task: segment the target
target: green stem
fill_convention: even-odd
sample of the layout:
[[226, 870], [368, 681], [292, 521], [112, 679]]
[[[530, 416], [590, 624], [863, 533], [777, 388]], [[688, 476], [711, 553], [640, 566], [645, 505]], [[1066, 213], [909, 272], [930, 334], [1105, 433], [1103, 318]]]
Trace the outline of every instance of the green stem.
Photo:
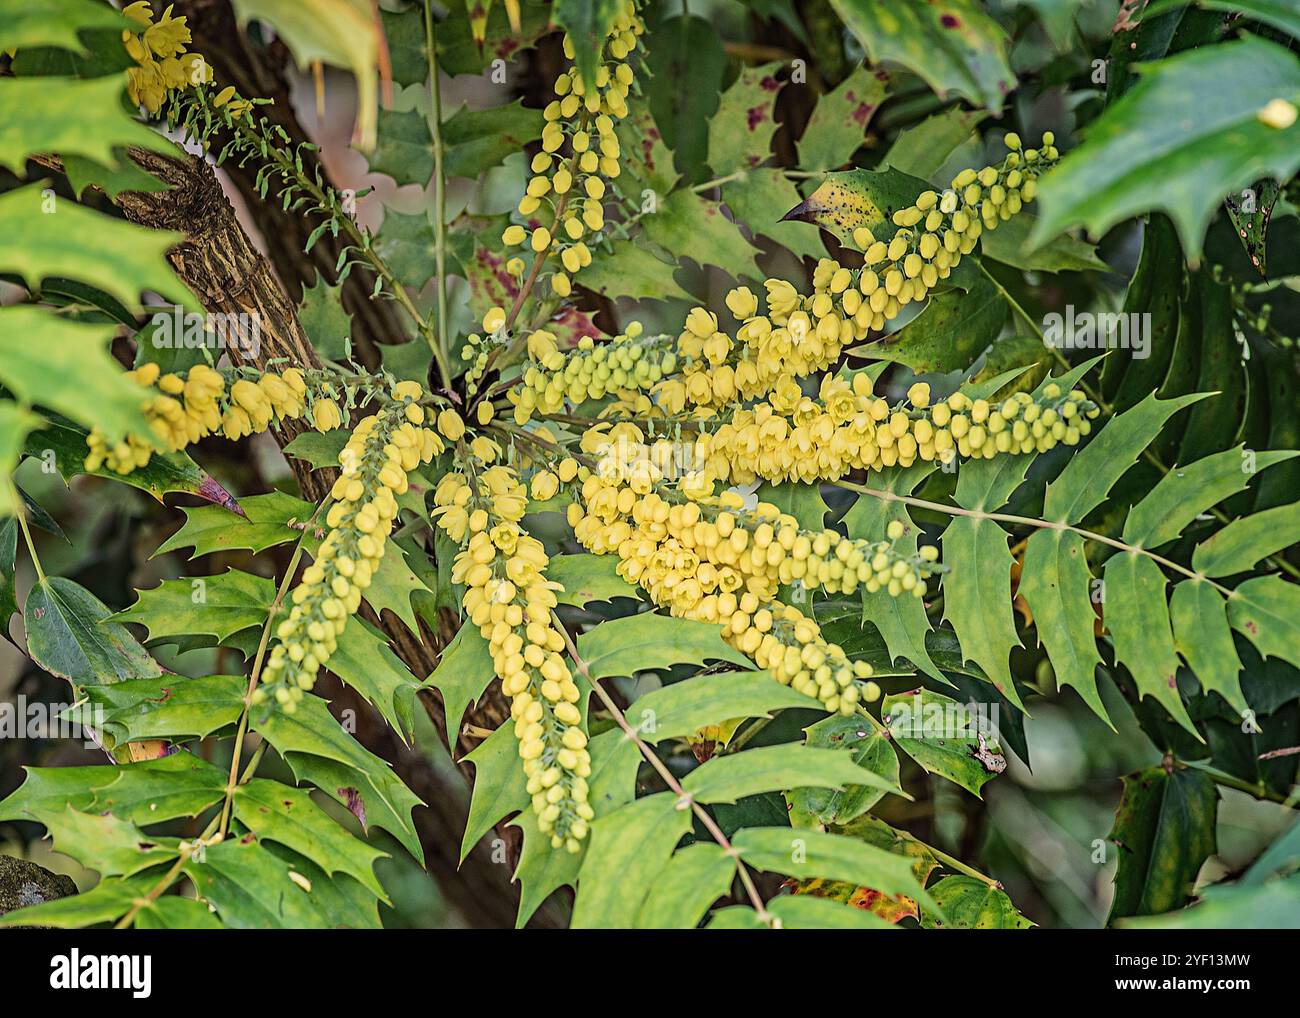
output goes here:
[[13, 502], [13, 510], [21, 530], [39, 582], [43, 584], [46, 578], [35, 545], [29, 526], [24, 505], [16, 485], [12, 481], [8, 484]]

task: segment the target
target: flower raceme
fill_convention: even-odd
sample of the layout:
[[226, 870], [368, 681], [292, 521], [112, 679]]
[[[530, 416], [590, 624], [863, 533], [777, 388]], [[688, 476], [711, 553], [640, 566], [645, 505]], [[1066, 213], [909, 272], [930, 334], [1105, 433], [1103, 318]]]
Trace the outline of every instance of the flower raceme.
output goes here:
[[132, 103], [143, 104], [150, 114], [158, 113], [169, 91], [207, 82], [213, 78], [211, 68], [199, 53], [185, 51], [192, 37], [184, 17], [172, 18], [173, 5], [169, 5], [155, 22], [151, 4], [145, 0], [138, 0], [124, 8], [123, 14], [138, 26], [139, 31], [122, 30], [122, 42], [137, 66], [127, 69], [127, 89]]
[[524, 532], [519, 523], [527, 503], [527, 489], [512, 469], [499, 465], [468, 474], [447, 473], [436, 489], [434, 514], [440, 526], [462, 547], [453, 564], [452, 581], [465, 584], [464, 611], [486, 640], [504, 694], [510, 698], [512, 719], [534, 812], [541, 832], [551, 835], [552, 847], [578, 852], [594, 813], [587, 801], [591, 766], [580, 706], [581, 695], [564, 658], [565, 642], [553, 620], [559, 585], [544, 578], [548, 560], [541, 542]]
[[[551, 291], [561, 298], [571, 293], [571, 277], [593, 260], [584, 236], [601, 232], [605, 224], [603, 201], [609, 181], [620, 175], [620, 148], [614, 125], [628, 114], [627, 98], [635, 75], [626, 59], [636, 51], [645, 26], [637, 14], [633, 0], [622, 0], [601, 54], [594, 81], [586, 81], [575, 65], [558, 76], [554, 86], [554, 98], [544, 109], [546, 124], [542, 134], [542, 150], [531, 159], [532, 176], [517, 209], [525, 225], [515, 224], [505, 230], [502, 240], [509, 248], [527, 244], [537, 260], [557, 252], [562, 268], [550, 276]], [[517, 256], [506, 263], [512, 274], [523, 275], [523, 260]], [[540, 225], [535, 217], [545, 203], [552, 210], [547, 225]], [[576, 50], [568, 34], [563, 39], [564, 54], [572, 61]]]
[[292, 590], [290, 615], [275, 629], [275, 639], [261, 672], [261, 684], [254, 694], [254, 703], [263, 703], [270, 697], [287, 712], [293, 711], [337, 647], [337, 641], [377, 571], [398, 512], [396, 497], [406, 492], [409, 472], [443, 451], [442, 439], [425, 424], [425, 411], [416, 401], [424, 394], [415, 382], [399, 382], [392, 390], [392, 401], [359, 423], [339, 456], [340, 474], [330, 494], [334, 501], [325, 518], [327, 531], [311, 565], [304, 570], [299, 585]]

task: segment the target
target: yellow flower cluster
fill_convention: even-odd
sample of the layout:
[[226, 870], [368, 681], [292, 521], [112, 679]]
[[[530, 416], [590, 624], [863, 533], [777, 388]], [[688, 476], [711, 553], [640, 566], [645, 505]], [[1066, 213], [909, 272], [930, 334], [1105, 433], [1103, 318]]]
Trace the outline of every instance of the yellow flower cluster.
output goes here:
[[872, 395], [870, 378], [860, 372], [850, 380], [834, 376], [823, 377], [818, 399], [811, 399], [791, 380], [779, 385], [770, 398], [750, 408], [738, 409], [714, 431], [699, 434], [696, 452], [709, 477], [731, 483], [747, 483], [759, 478], [774, 481], [836, 480], [852, 470], [872, 470], [894, 465], [909, 466], [918, 460], [947, 462], [954, 457], [988, 459], [996, 455], [1046, 452], [1060, 443], [1073, 446], [1091, 431], [1091, 422], [1101, 411], [1079, 389], [1064, 393], [1056, 383], [1048, 383], [1037, 397], [1021, 391], [996, 404], [958, 392], [932, 405], [929, 386], [920, 382], [909, 389], [907, 401], [891, 407], [885, 399]]
[[678, 460], [691, 450], [667, 441], [645, 444], [635, 426], [616, 425], [596, 451], [601, 459], [582, 481], [581, 502], [570, 507], [569, 518], [579, 543], [595, 554], [618, 554], [620, 576], [640, 586], [675, 615], [720, 624], [725, 639], [785, 683], [822, 700], [828, 710], [852, 713], [861, 695], [853, 680], [870, 675], [868, 665], [850, 663], [840, 647], [822, 641], [815, 623], [793, 607], [776, 601], [780, 588], [791, 584], [849, 595], [858, 589], [924, 596], [926, 575], [936, 570], [937, 550], [928, 545], [912, 556], [896, 547], [905, 532], [901, 523], [891, 528], [887, 540], [876, 542], [849, 539], [832, 530], [802, 530], [796, 518], [764, 502], [745, 510], [743, 497], [732, 491], [715, 498], [697, 471], [677, 469]]
[[[559, 75], [554, 86], [555, 97], [544, 109], [546, 124], [542, 134], [542, 150], [531, 160], [532, 177], [517, 210], [527, 225], [508, 226], [501, 239], [510, 248], [528, 244], [537, 259], [545, 259], [553, 249], [561, 258], [562, 268], [550, 277], [552, 292], [563, 298], [571, 292], [571, 277], [591, 262], [591, 253], [583, 238], [589, 232], [600, 232], [605, 226], [603, 202], [609, 181], [620, 175], [620, 147], [615, 131], [615, 123], [628, 114], [627, 98], [635, 75], [627, 59], [637, 49], [644, 27], [632, 0], [624, 0], [605, 43], [594, 81], [586, 81], [575, 67]], [[535, 217], [544, 202], [553, 208], [548, 225], [537, 225]], [[562, 42], [566, 58], [574, 59], [574, 43], [567, 34]], [[513, 272], [522, 273], [522, 261], [513, 258], [507, 267]]]
[[148, 464], [155, 446], [174, 452], [218, 432], [231, 440], [266, 430], [274, 420], [300, 417], [304, 413], [307, 388], [302, 372], [291, 368], [280, 374], [265, 372], [255, 381], [244, 378], [235, 381], [227, 393], [225, 376], [202, 363], [183, 373], [162, 373], [157, 363], [146, 363], [126, 376], [153, 392], [141, 405], [152, 431], [152, 437], [130, 436], [110, 447], [104, 435], [96, 428], [88, 437], [89, 453], [84, 464], [89, 471], [105, 466], [123, 475]]
[[960, 260], [974, 249], [984, 231], [992, 231], [1035, 197], [1038, 176], [1050, 169], [1059, 157], [1052, 132], [1046, 132], [1040, 149], [1022, 150], [1020, 138], [1012, 132], [1004, 137], [1009, 150], [1001, 165], [963, 170], [954, 177], [950, 188], [940, 193], [927, 189], [914, 204], [895, 212], [890, 219], [895, 230], [891, 238], [878, 240], [866, 226], [853, 231], [853, 240], [864, 253], [864, 265], [855, 282], [872, 311], [889, 320], [909, 303], [923, 299], [940, 281], [947, 278]]
[[607, 394], [617, 394], [623, 399], [632, 399], [638, 391], [646, 390], [677, 370], [678, 361], [671, 338], [665, 336], [643, 337], [641, 323], [633, 322], [623, 334], [597, 345], [590, 336], [584, 336], [573, 351], [561, 352], [552, 333], [540, 329], [528, 338], [529, 361], [523, 372], [522, 383], [507, 393], [515, 408], [515, 421], [522, 426], [537, 412], [547, 414], [562, 411], [566, 398], [576, 404], [604, 398]]
[[564, 658], [565, 641], [552, 619], [559, 585], [544, 578], [548, 559], [541, 543], [519, 527], [527, 501], [527, 489], [512, 470], [498, 464], [478, 474], [447, 473], [436, 489], [434, 514], [440, 526], [463, 547], [453, 563], [452, 581], [466, 584], [464, 611], [486, 640], [504, 694], [510, 698], [518, 747], [539, 829], [551, 835], [552, 847], [577, 852], [595, 813], [587, 802], [591, 765], [579, 704], [581, 695]]
[[275, 640], [261, 673], [261, 684], [254, 694], [254, 703], [263, 703], [271, 695], [284, 711], [292, 713], [333, 652], [350, 616], [355, 613], [380, 564], [398, 512], [396, 497], [407, 491], [407, 474], [443, 451], [443, 443], [431, 428], [424, 427], [425, 413], [416, 401], [424, 395], [417, 383], [405, 381], [393, 386], [393, 401], [359, 423], [339, 457], [340, 473], [330, 494], [335, 501], [326, 515], [327, 534], [292, 594], [291, 614], [275, 630]]
[[155, 22], [151, 5], [147, 0], [138, 0], [122, 10], [125, 16], [139, 26], [139, 32], [122, 31], [122, 42], [137, 66], [127, 69], [127, 89], [132, 103], [144, 105], [150, 114], [156, 113], [163, 104], [168, 91], [205, 83], [212, 79], [211, 68], [200, 54], [186, 51], [186, 46], [192, 39], [184, 17], [172, 18], [173, 5], [169, 5], [159, 19]]

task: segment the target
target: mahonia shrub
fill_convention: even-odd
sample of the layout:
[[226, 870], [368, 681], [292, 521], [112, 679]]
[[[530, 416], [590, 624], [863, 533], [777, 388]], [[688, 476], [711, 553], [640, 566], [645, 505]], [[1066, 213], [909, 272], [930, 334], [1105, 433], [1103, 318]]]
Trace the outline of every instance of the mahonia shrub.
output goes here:
[[[964, 0], [765, 5], [725, 28], [650, 0], [402, 6], [302, 0], [334, 50], [279, 4], [242, 1], [243, 40], [199, 38], [178, 6], [51, 0], [0, 27], [3, 132], [0, 269], [17, 294], [0, 313], [0, 619], [21, 615], [24, 650], [40, 673], [68, 688], [63, 720], [89, 733], [93, 764], [31, 767], [1, 790], [0, 822], [42, 826], [60, 851], [100, 873], [91, 889], [0, 917], [1, 924], [373, 928], [408, 907], [400, 893], [426, 855], [443, 890], [470, 878], [507, 900], [518, 924], [614, 927], [1025, 927], [1052, 920], [1027, 846], [981, 850], [983, 786], [1028, 773], [1032, 706], [1128, 746], [1106, 775], [1115, 825], [1065, 847], [1084, 861], [1109, 840], [1122, 847], [1106, 917], [1176, 926], [1204, 921], [1192, 889], [1214, 841], [1220, 794], [1293, 806], [1300, 685], [1295, 223], [1297, 22], [1233, 3], [1066, 16]], [[422, 192], [424, 207], [336, 183], [292, 110], [239, 90], [203, 53], [261, 52], [269, 25], [294, 55], [350, 69], [359, 106], [353, 144], [373, 173]], [[38, 533], [76, 524], [108, 492], [131, 508], [117, 555], [172, 556], [147, 572], [126, 560], [134, 601], [88, 578]], [[1215, 888], [1213, 922], [1251, 924], [1252, 882], [1296, 895], [1294, 837], [1273, 847], [1249, 879]], [[473, 788], [463, 831], [413, 811], [453, 800], [467, 776]], [[222, 200], [214, 167], [242, 196], [270, 263]], [[1266, 68], [1276, 85], [1226, 89], [1244, 65]], [[460, 840], [466, 875], [446, 866], [446, 839]], [[318, 109], [337, 102], [314, 63]], [[476, 96], [455, 112], [443, 92]]]

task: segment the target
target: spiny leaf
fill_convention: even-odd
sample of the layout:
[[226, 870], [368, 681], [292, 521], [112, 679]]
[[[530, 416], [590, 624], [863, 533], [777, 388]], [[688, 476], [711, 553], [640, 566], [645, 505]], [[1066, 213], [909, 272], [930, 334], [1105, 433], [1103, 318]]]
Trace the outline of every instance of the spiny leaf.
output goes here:
[[774, 77], [781, 64], [775, 62], [754, 67], [743, 66], [735, 81], [722, 93], [717, 111], [710, 121], [708, 136], [708, 163], [715, 175], [720, 176], [759, 166], [770, 157], [771, 140], [776, 130], [775, 107], [782, 83]]
[[843, 242], [848, 243], [855, 228], [868, 227], [877, 240], [888, 241], [898, 228], [891, 222], [894, 213], [913, 204], [919, 194], [929, 188], [926, 181], [894, 169], [875, 171], [857, 169], [848, 171], [826, 174], [822, 182], [805, 200], [788, 211], [782, 218], [812, 223], [834, 234]]
[[0, 27], [0, 52], [49, 46], [81, 53], [87, 52], [86, 45], [80, 37], [80, 32], [103, 29], [120, 29], [132, 27], [121, 13], [108, 6], [89, 0], [27, 0], [8, 9]]
[[1170, 613], [1176, 647], [1206, 692], [1218, 692], [1230, 706], [1241, 715], [1249, 709], [1240, 686], [1239, 674], [1241, 666], [1228, 621], [1226, 604], [1222, 596], [1207, 582], [1189, 579], [1177, 584], [1170, 599]]
[[413, 737], [415, 700], [420, 684], [378, 631], [362, 618], [352, 618], [338, 639], [336, 651], [329, 659], [328, 667], [338, 678], [358, 692], [377, 709], [392, 728], [410, 743]]
[[78, 811], [69, 806], [64, 809], [42, 814], [40, 820], [46, 827], [57, 851], [74, 859], [105, 876], [119, 876], [128, 877], [161, 863], [173, 860], [178, 856], [178, 840], [174, 838], [155, 838], [146, 834], [134, 824], [109, 814], [92, 814]]
[[24, 608], [29, 654], [35, 662], [52, 674], [66, 678], [77, 684], [92, 684], [158, 676], [162, 669], [125, 627], [114, 621], [108, 608], [83, 587], [69, 579], [56, 576], [40, 579], [28, 594]]
[[1300, 501], [1269, 509], [1234, 520], [1197, 546], [1192, 557], [1193, 568], [1210, 577], [1226, 576], [1252, 569], [1261, 559], [1294, 544], [1294, 535], [1300, 531]]
[[102, 880], [88, 891], [15, 910], [0, 916], [0, 927], [25, 926], [40, 926], [67, 929], [83, 928], [116, 921], [130, 910], [135, 900], [146, 894], [158, 881], [150, 874], [126, 879], [111, 877]]
[[737, 219], [745, 223], [753, 233], [769, 238], [800, 257], [824, 258], [826, 250], [819, 233], [800, 223], [786, 221], [781, 218], [782, 211], [798, 204], [802, 200], [799, 192], [781, 169], [770, 167], [758, 167], [745, 173], [738, 179], [729, 181], [722, 186], [723, 199]]
[[829, 93], [818, 98], [797, 146], [799, 167], [806, 171], [833, 170], [845, 164], [863, 143], [872, 115], [885, 99], [889, 88], [889, 77], [885, 72], [863, 66], [858, 68]]
[[778, 919], [782, 929], [830, 929], [857, 930], [894, 928], [894, 924], [865, 909], [842, 903], [834, 899], [801, 894], [774, 897], [767, 905], [768, 911]]
[[1161, 401], [1151, 392], [1144, 400], [1132, 409], [1105, 423], [1086, 447], [1074, 454], [1066, 468], [1047, 488], [1044, 505], [1044, 519], [1052, 522], [1077, 523], [1103, 501], [1116, 481], [1132, 466], [1142, 452], [1159, 433], [1165, 422], [1180, 409], [1204, 398], [1204, 394], [1194, 394]]
[[582, 635], [577, 640], [578, 651], [594, 678], [634, 674], [640, 671], [665, 668], [684, 663], [702, 665], [708, 660], [727, 661], [744, 667], [752, 664], [748, 658], [733, 649], [723, 641], [717, 626], [706, 623], [651, 613], [643, 613], [606, 622]]
[[692, 815], [671, 792], [661, 792], [631, 802], [602, 817], [598, 816], [592, 824], [586, 858], [581, 869], [571, 924], [572, 928], [626, 928], [634, 925], [650, 888], [667, 865], [677, 842], [690, 828]]
[[[1187, 466], [1176, 467], [1165, 474], [1151, 491], [1129, 511], [1123, 531], [1123, 541], [1132, 545], [1155, 549], [1177, 538], [1197, 517], [1233, 494], [1248, 487], [1251, 475], [1247, 470], [1243, 445], [1198, 460]], [[1255, 453], [1255, 468], [1260, 471], [1271, 465], [1300, 455], [1296, 450]]]
[[734, 718], [771, 717], [773, 711], [784, 708], [822, 709], [819, 701], [776, 683], [767, 671], [734, 671], [711, 675], [701, 675], [665, 686], [638, 698], [627, 710], [628, 720], [647, 741], [654, 742], [686, 737], [701, 729]]
[[235, 929], [280, 928], [301, 929], [326, 925], [313, 903], [311, 894], [291, 878], [292, 868], [267, 850], [254, 836], [208, 845], [200, 857], [190, 857], [183, 870], [193, 882], [199, 894], [215, 907], [224, 926]]
[[463, 759], [474, 765], [475, 775], [469, 812], [460, 852], [462, 862], [477, 843], [493, 826], [509, 814], [528, 809], [530, 798], [527, 792], [522, 763], [518, 755], [518, 742], [514, 735], [514, 719], [508, 719]]
[[84, 324], [62, 318], [30, 305], [0, 308], [0, 382], [13, 394], [26, 402], [51, 408], [88, 427], [97, 426], [113, 441], [129, 433], [145, 436], [153, 435], [141, 409], [145, 391], [125, 374], [107, 351], [115, 329], [110, 326]]
[[712, 903], [727, 892], [736, 874], [736, 861], [718, 845], [701, 842], [689, 846], [675, 853], [656, 879], [640, 909], [636, 924], [638, 929], [694, 929]]
[[832, 0], [832, 6], [875, 63], [895, 62], [920, 75], [942, 97], [953, 91], [996, 113], [1017, 82], [1007, 62], [1007, 35], [1000, 25], [971, 0], [944, 0], [941, 4], [924, 0], [895, 0], [887, 5], [870, 0]]
[[655, 212], [642, 218], [642, 224], [646, 237], [667, 250], [688, 258], [703, 266], [717, 266], [736, 278], [746, 277], [757, 281], [763, 278], [754, 259], [757, 250], [744, 237], [735, 223], [725, 217], [720, 203], [707, 200], [688, 189], [679, 189], [660, 202]]
[[441, 653], [437, 666], [425, 683], [436, 687], [442, 696], [449, 749], [454, 749], [462, 718], [469, 704], [478, 700], [491, 682], [495, 675], [488, 645], [477, 627], [470, 623], [464, 623]]
[[1059, 686], [1072, 686], [1096, 715], [1113, 727], [1098, 692], [1095, 667], [1101, 663], [1094, 633], [1095, 614], [1092, 604], [1093, 578], [1088, 566], [1083, 538], [1075, 532], [1056, 529], [1040, 529], [1029, 537], [1024, 556], [1019, 589], [1031, 610], [1039, 640], [1047, 651]]
[[745, 796], [788, 789], [819, 788], [843, 791], [848, 788], [865, 785], [879, 790], [905, 796], [901, 789], [876, 773], [858, 765], [851, 757], [833, 750], [793, 743], [748, 749], [743, 752], [714, 757], [690, 773], [682, 783], [683, 789], [699, 801], [707, 803], [734, 802]]
[[166, 251], [185, 238], [179, 233], [148, 229], [91, 211], [73, 202], [51, 195], [47, 198], [40, 182], [0, 195], [0, 235], [26, 238], [22, 245], [7, 245], [0, 255], [0, 271], [18, 273], [34, 288], [48, 276], [72, 277], [96, 286], [115, 297], [131, 310], [142, 310], [141, 293], [153, 290], [171, 298], [181, 298], [191, 311], [203, 306], [175, 275], [164, 257]]
[[1043, 210], [1032, 238], [1038, 244], [1074, 225], [1085, 225], [1096, 237], [1123, 219], [1152, 210], [1166, 211], [1176, 226], [1184, 248], [1192, 257], [1199, 254], [1207, 223], [1223, 198], [1265, 176], [1286, 181], [1300, 166], [1300, 125], [1274, 128], [1256, 116], [1274, 98], [1300, 102], [1300, 58], [1275, 43], [1249, 36], [1240, 40], [1197, 48], [1141, 67], [1141, 81], [1092, 125], [1083, 144], [1069, 154], [1043, 180], [1038, 196]]
[[1134, 552], [1119, 552], [1107, 560], [1104, 571], [1105, 590], [1104, 619], [1114, 644], [1116, 660], [1131, 670], [1140, 696], [1152, 696], [1185, 728], [1197, 738], [1201, 737], [1192, 723], [1180, 696], [1176, 679], [1179, 663], [1173, 637], [1166, 591], [1166, 578], [1157, 564], [1148, 556]]
[[1230, 624], [1254, 643], [1261, 655], [1278, 657], [1294, 665], [1300, 665], [1300, 585], [1282, 580], [1277, 574], [1249, 579], [1236, 588], [1228, 600], [1228, 616]]
[[186, 518], [181, 528], [160, 545], [154, 553], [154, 557], [182, 548], [193, 548], [191, 560], [217, 551], [246, 550], [256, 552], [301, 538], [302, 528], [314, 513], [316, 505], [279, 491], [246, 497], [239, 503], [245, 514], [241, 517], [217, 507], [180, 507]]
[[169, 580], [152, 589], [137, 591], [138, 599], [134, 604], [112, 616], [112, 622], [136, 622], [146, 627], [150, 640], [166, 641], [181, 636], [210, 636], [221, 644], [240, 631], [264, 624], [275, 595], [275, 585], [272, 580], [234, 569], [215, 576]]
[[583, 607], [596, 601], [609, 601], [619, 597], [638, 598], [638, 590], [617, 574], [617, 557], [582, 553], [554, 556], [549, 560], [546, 571], [548, 580], [562, 584], [564, 590], [556, 592], [560, 603]]
[[[880, 168], [893, 168], [916, 177], [929, 180], [934, 176], [956, 149], [971, 138], [976, 128], [989, 114], [983, 110], [969, 110], [955, 107], [930, 116], [916, 125], [901, 131], [881, 161]], [[1002, 223], [998, 233], [1007, 228], [1007, 223]]]
[[606, 298], [631, 297], [641, 300], [673, 300], [692, 301], [692, 297], [674, 278], [675, 264], [664, 261], [640, 244], [630, 240], [614, 241], [609, 251], [605, 252], [576, 278], [583, 287]]
[[[103, 719], [118, 744], [146, 739], [179, 739], [185, 737], [203, 738], [217, 730], [235, 724], [243, 712], [247, 678], [237, 675], [219, 675], [194, 678], [174, 675], [155, 678], [126, 681], [91, 687], [86, 690], [91, 704], [103, 711]], [[84, 723], [95, 724], [96, 711], [84, 710], [79, 715]]]
[[1119, 861], [1115, 876], [1115, 889], [1108, 924], [1121, 917], [1157, 914], [1181, 907], [1188, 901], [1199, 870], [1207, 857], [1215, 851], [1215, 825], [1218, 796], [1213, 780], [1203, 773], [1192, 769], [1157, 766], [1125, 776], [1123, 794], [1109, 838], [1118, 847]]

